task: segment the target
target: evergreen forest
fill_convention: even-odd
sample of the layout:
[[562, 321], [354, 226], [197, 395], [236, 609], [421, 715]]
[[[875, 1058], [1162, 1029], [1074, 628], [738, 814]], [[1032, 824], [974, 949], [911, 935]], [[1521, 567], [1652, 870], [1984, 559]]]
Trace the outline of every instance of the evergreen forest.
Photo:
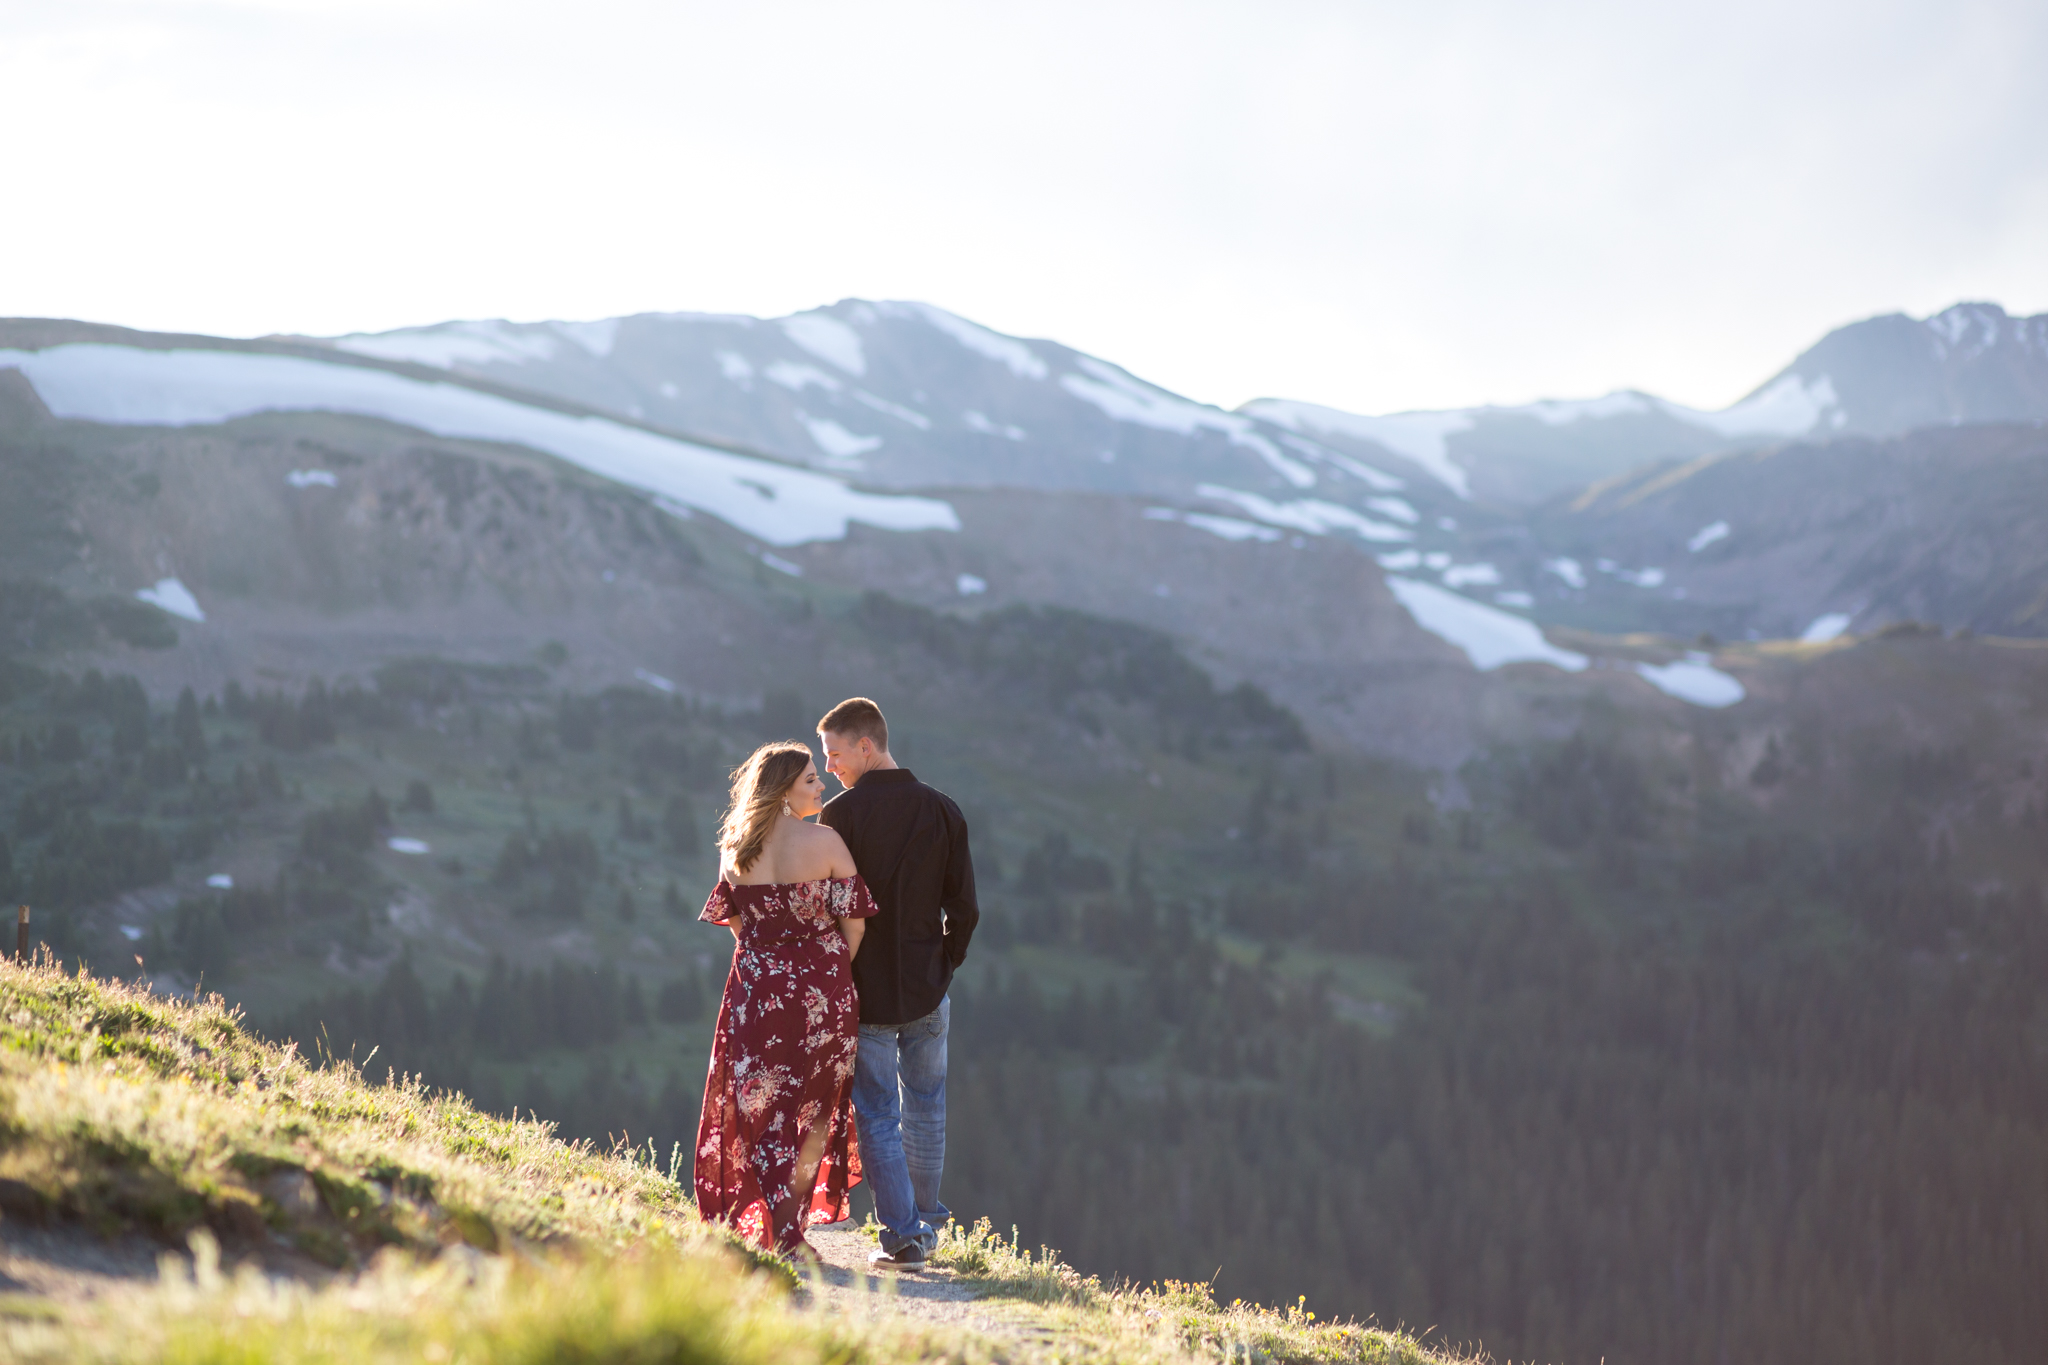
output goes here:
[[[902, 724], [905, 763], [960, 798], [974, 828], [985, 921], [955, 991], [946, 1201], [1101, 1275], [1214, 1282], [1219, 1294], [1404, 1325], [1508, 1359], [1568, 1362], [2034, 1362], [2048, 1343], [2048, 782], [1999, 734], [1941, 748], [1791, 714], [1734, 781], [1714, 781], [1643, 721], [1597, 710], [1569, 737], [1492, 750], [1434, 789], [1424, 775], [1322, 753], [1257, 689], [1219, 690], [1158, 637], [1072, 615], [955, 622], [876, 598], [862, 607], [966, 680], [971, 702], [933, 698], [930, 722]], [[288, 690], [238, 685], [153, 706], [133, 678], [5, 665], [0, 681], [0, 883], [68, 959], [239, 998], [270, 1035], [554, 1121], [564, 1135], [688, 1158], [729, 939], [694, 920], [715, 873], [708, 845], [727, 770], [761, 739], [803, 734], [831, 698], [776, 694], [740, 709], [637, 688], [581, 694], [556, 682], [549, 654], [490, 668], [415, 658], [363, 679]], [[1054, 743], [1021, 759], [971, 723], [988, 704], [1040, 717]], [[1936, 637], [1864, 648], [1961, 649]]]

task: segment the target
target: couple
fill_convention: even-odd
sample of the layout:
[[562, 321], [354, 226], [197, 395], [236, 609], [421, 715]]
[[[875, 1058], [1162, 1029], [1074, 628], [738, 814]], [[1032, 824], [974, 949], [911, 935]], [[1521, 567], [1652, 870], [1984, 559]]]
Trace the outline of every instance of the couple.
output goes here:
[[947, 988], [979, 919], [966, 825], [956, 803], [898, 766], [889, 753], [887, 723], [874, 701], [855, 697], [833, 708], [817, 725], [829, 772], [846, 788], [828, 804], [808, 745], [793, 740], [764, 745], [736, 771], [720, 835], [720, 879], [699, 918], [729, 927], [737, 942], [718, 1017], [695, 1152], [694, 1185], [701, 1215], [731, 1224], [760, 1246], [802, 1256], [809, 1225], [844, 1220], [851, 1186], [869, 1179], [881, 1228], [878, 1265], [921, 1267], [949, 1213], [938, 1197], [944, 1156]]

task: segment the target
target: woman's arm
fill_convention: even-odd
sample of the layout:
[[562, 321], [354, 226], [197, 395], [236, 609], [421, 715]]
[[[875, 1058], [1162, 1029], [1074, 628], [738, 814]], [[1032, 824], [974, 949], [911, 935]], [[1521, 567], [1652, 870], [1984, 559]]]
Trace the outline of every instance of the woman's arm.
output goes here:
[[848, 945], [849, 960], [857, 955], [865, 930], [865, 919], [856, 918], [838, 917], [836, 922], [841, 933]]

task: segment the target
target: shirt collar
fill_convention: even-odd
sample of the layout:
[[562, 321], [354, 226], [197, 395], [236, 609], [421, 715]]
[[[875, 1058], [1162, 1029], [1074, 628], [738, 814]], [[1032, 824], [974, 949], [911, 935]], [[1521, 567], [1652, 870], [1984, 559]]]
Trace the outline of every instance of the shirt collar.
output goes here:
[[899, 767], [891, 769], [874, 769], [864, 774], [855, 784], [855, 789], [873, 784], [878, 785], [917, 781], [910, 769]]

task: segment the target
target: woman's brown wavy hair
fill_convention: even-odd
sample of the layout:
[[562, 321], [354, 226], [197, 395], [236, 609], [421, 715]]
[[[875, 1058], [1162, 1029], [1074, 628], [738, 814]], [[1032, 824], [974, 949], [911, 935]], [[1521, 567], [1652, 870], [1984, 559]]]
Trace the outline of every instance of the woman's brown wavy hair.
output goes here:
[[729, 855], [736, 871], [745, 873], [759, 858], [774, 819], [780, 812], [785, 796], [813, 758], [810, 748], [800, 741], [778, 741], [761, 746], [733, 772], [729, 805], [720, 824], [718, 847]]

